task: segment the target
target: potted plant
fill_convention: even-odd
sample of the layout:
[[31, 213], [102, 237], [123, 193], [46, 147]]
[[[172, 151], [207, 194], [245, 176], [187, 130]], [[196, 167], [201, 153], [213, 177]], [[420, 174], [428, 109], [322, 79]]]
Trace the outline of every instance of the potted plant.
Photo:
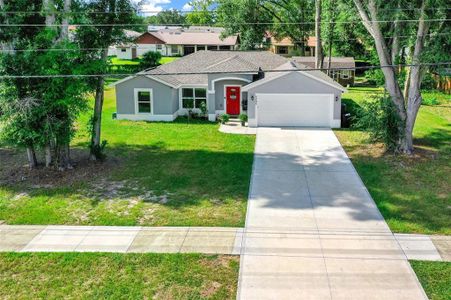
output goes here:
[[248, 116], [245, 114], [241, 114], [240, 113], [239, 118], [241, 122], [241, 125], [244, 126], [245, 126], [245, 124], [248, 120]]
[[219, 117], [219, 119], [222, 125], [223, 124], [224, 124], [229, 121], [230, 117], [228, 114], [221, 114]]

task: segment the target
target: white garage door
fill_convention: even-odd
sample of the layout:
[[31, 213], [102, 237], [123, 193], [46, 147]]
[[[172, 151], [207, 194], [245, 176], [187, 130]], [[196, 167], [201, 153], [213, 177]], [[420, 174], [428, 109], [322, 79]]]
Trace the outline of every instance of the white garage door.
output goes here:
[[258, 126], [296, 126], [319, 127], [331, 127], [333, 116], [333, 106], [334, 96], [331, 94], [257, 94], [257, 101], [256, 114]]

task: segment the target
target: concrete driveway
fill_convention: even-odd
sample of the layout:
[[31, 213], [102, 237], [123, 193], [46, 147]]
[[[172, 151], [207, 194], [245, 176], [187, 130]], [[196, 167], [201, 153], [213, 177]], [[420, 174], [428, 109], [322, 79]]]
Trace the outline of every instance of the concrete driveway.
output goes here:
[[391, 232], [333, 132], [328, 129], [273, 128], [258, 128], [245, 229], [242, 245], [238, 299], [427, 299], [425, 294], [403, 252]]

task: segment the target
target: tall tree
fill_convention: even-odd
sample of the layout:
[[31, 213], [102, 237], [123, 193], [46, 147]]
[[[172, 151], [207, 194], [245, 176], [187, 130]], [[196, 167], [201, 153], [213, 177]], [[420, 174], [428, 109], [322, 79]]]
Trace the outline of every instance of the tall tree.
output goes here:
[[403, 95], [395, 67], [390, 66], [392, 63], [392, 57], [391, 53], [381, 29], [379, 7], [383, 4], [374, 0], [353, 0], [356, 7], [366, 29], [372, 37], [375, 44], [378, 57], [385, 80], [385, 86], [395, 107], [400, 120], [400, 127], [398, 128], [401, 137], [398, 142], [398, 150], [408, 154], [413, 153], [413, 130], [418, 111], [422, 100], [421, 90], [420, 89], [423, 69], [420, 65], [422, 61], [422, 57], [426, 36], [429, 30], [429, 25], [427, 12], [433, 2], [437, 2], [430, 0], [421, 0], [418, 8], [418, 22], [415, 23], [416, 31], [410, 63], [412, 64], [408, 76], [405, 81], [405, 92]]
[[86, 3], [82, 7], [84, 14], [81, 15], [81, 21], [89, 25], [78, 28], [76, 32], [76, 38], [81, 48], [97, 48], [102, 50], [88, 52], [84, 59], [92, 62], [92, 71], [100, 75], [94, 80], [90, 82], [95, 92], [95, 100], [93, 114], [91, 120], [91, 126], [92, 128], [90, 146], [91, 159], [95, 160], [99, 159], [103, 156], [102, 152], [101, 129], [102, 111], [104, 99], [104, 86], [105, 82], [103, 74], [106, 74], [108, 59], [108, 46], [123, 42], [126, 38], [122, 27], [117, 24], [131, 24], [136, 21], [135, 14], [135, 8], [129, 0], [94, 0]]
[[172, 10], [164, 10], [153, 16], [147, 17], [145, 21], [151, 24], [166, 25], [182, 25], [186, 23], [186, 17], [179, 10], [175, 9], [170, 9]]
[[[61, 33], [55, 25], [62, 19], [53, 16], [63, 11], [63, 7], [58, 3], [48, 10], [44, 3], [37, 1], [31, 7], [25, 2], [10, 6], [4, 8], [13, 11], [36, 11], [36, 7], [43, 7], [43, 14], [34, 15], [32, 19], [14, 16], [14, 23], [29, 23], [45, 25], [29, 31], [23, 30], [28, 26], [21, 26], [16, 29], [7, 30], [2, 37], [10, 44], [13, 51], [0, 55], [0, 73], [9, 77], [3, 80], [0, 85], [0, 107], [4, 113], [2, 119], [5, 125], [3, 132], [4, 137], [12, 143], [18, 146], [26, 147], [30, 167], [37, 166], [36, 150], [46, 148], [47, 164], [63, 169], [71, 167], [69, 153], [69, 143], [74, 131], [73, 124], [80, 111], [85, 107], [84, 95], [87, 90], [83, 80], [69, 77], [50, 77], [56, 74], [70, 75], [79, 74], [83, 66], [78, 59], [80, 53], [76, 46], [68, 40], [60, 38]], [[41, 51], [53, 48], [71, 49], [69, 51]], [[10, 34], [21, 30], [23, 35], [15, 36]]]
[[315, 0], [315, 35], [316, 39], [315, 56], [315, 67], [318, 68], [322, 68], [323, 66], [323, 58], [321, 32], [321, 0]]
[[239, 34], [240, 40], [240, 46], [241, 50], [251, 50], [261, 48], [265, 43], [264, 39], [266, 31], [268, 30], [272, 17], [262, 6], [264, 0], [219, 0], [217, 12], [218, 14], [218, 23], [225, 28], [223, 35], [226, 36]]
[[189, 25], [214, 25], [216, 20], [215, 16], [211, 10], [215, 0], [193, 0], [188, 3], [192, 8], [192, 11], [186, 15], [186, 20]]

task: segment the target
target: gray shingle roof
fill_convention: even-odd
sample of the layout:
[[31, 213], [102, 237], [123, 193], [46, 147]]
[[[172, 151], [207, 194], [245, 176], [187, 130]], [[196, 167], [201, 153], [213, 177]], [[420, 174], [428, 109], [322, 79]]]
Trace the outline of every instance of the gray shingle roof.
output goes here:
[[[147, 73], [161, 81], [167, 82], [168, 84], [176, 86], [182, 84], [207, 84], [207, 74], [171, 75], [173, 73], [188, 73], [211, 72], [241, 72], [245, 71], [258, 72], [260, 67], [264, 70], [273, 69], [288, 61], [284, 58], [266, 51], [253, 51], [249, 52], [231, 51], [200, 51], [183, 57], [170, 63], [162, 65], [154, 69], [142, 72]], [[158, 76], [158, 74], [165, 74], [171, 74]]]
[[[159, 66], [156, 68], [140, 72], [141, 74], [146, 73], [148, 77], [156, 79], [171, 86], [187, 85], [192, 84], [207, 84], [208, 80], [208, 74], [198, 74], [204, 72], [222, 72], [226, 73], [245, 72], [257, 73], [261, 67], [262, 71], [280, 69], [278, 70], [302, 69], [309, 68], [309, 67], [272, 53], [268, 51], [200, 51], [183, 57], [170, 63]], [[345, 90], [342, 86], [327, 75], [320, 71], [315, 70], [305, 72], [341, 90]], [[264, 80], [271, 80], [288, 72], [266, 72]], [[188, 74], [176, 74], [178, 73], [190, 73]]]
[[[353, 57], [332, 57], [331, 62], [331, 67], [334, 68], [355, 68], [355, 61]], [[295, 56], [291, 58], [294, 61], [301, 64], [314, 68], [315, 64], [315, 57], [311, 56], [304, 57], [296, 56]], [[324, 68], [328, 68], [328, 62], [329, 58], [325, 56], [323, 63]]]

